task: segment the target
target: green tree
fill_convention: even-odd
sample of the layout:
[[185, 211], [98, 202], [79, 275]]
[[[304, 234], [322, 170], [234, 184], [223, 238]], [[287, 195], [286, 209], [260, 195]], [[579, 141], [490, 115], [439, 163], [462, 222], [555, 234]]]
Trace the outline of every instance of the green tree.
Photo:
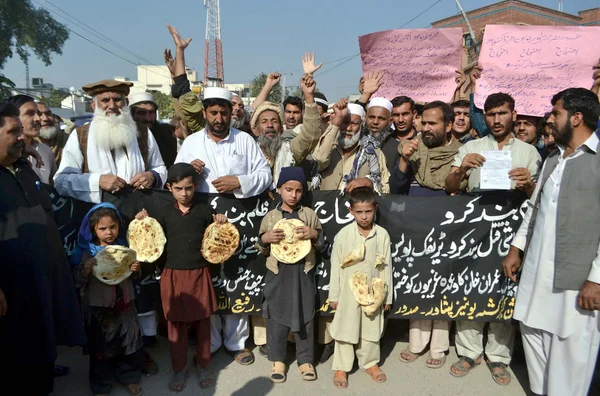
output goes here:
[[[0, 0], [0, 70], [2, 70], [8, 59], [13, 57], [15, 51], [24, 63], [28, 58], [30, 49], [46, 66], [51, 65], [51, 55], [56, 54], [61, 55], [63, 46], [69, 35], [68, 29], [62, 24], [53, 19], [48, 10], [35, 8], [30, 0]], [[13, 84], [8, 78], [0, 73], [0, 96]]]
[[[251, 96], [254, 97], [258, 96], [264, 85], [267, 79], [268, 74], [262, 72], [255, 76], [252, 81], [251, 86]], [[276, 103], [282, 103], [282, 89], [281, 85], [277, 85], [271, 92], [268, 98], [269, 101]]]
[[52, 89], [51, 93], [49, 97], [43, 97], [42, 96], [41, 101], [49, 107], [61, 108], [61, 102], [66, 98], [70, 96], [70, 93], [65, 91], [60, 90]]
[[164, 119], [167, 118], [171, 118], [175, 116], [175, 111], [172, 98], [170, 96], [158, 91], [152, 90], [146, 91], [150, 93], [154, 96], [155, 103], [157, 104], [160, 118]]

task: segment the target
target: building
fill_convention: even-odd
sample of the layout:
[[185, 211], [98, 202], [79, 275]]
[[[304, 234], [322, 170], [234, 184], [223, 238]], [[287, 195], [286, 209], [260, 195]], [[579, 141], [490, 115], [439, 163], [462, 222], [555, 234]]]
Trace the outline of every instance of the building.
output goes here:
[[255, 97], [251, 97], [251, 90], [252, 84], [236, 83], [226, 83], [223, 87], [231, 92], [237, 94], [241, 98], [245, 105], [250, 105], [255, 99]]
[[[505, 0], [484, 7], [465, 12], [478, 42], [482, 42], [486, 24], [536, 25], [557, 26], [600, 26], [600, 7], [581, 11], [576, 15], [571, 14], [519, 0]], [[464, 49], [463, 64], [463, 69], [468, 70], [473, 67], [477, 57], [474, 44], [470, 36], [467, 25], [461, 14], [430, 23], [433, 28], [440, 28], [461, 27], [463, 31], [463, 45]]]
[[[115, 80], [122, 81], [128, 81], [134, 84], [131, 90], [132, 93], [150, 91], [158, 91], [170, 96], [172, 80], [170, 73], [166, 65], [139, 65], [137, 68], [137, 80], [131, 80], [127, 77], [121, 76], [114, 77]], [[201, 83], [198, 79], [198, 74], [194, 69], [186, 68], [186, 72], [189, 80], [192, 87], [201, 85]]]

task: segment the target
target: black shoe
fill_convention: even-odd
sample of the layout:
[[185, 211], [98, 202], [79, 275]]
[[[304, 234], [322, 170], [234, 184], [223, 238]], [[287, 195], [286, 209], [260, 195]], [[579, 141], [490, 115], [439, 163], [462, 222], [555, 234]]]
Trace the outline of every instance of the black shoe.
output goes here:
[[148, 352], [144, 350], [140, 353], [142, 353], [142, 366], [141, 371], [143, 375], [150, 376], [154, 375], [159, 372], [158, 371], [158, 366], [148, 353]]
[[156, 336], [142, 336], [142, 339], [144, 347], [152, 347], [157, 345], [158, 343]]
[[267, 344], [259, 346], [258, 351], [259, 355], [264, 356], [262, 357], [268, 358], [268, 353]]
[[334, 352], [334, 343], [333, 341], [327, 344], [326, 344], [319, 360], [320, 363], [324, 363], [327, 362]]
[[55, 365], [54, 367], [54, 371], [53, 376], [56, 377], [60, 377], [68, 375], [70, 372], [70, 368], [66, 366], [59, 365]]

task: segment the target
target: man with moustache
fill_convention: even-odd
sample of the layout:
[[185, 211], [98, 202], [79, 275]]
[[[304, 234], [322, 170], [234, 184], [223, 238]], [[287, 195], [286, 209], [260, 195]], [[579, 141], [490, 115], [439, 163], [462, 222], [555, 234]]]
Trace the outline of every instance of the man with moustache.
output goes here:
[[[537, 395], [563, 395], [584, 396], [588, 394], [600, 345], [600, 229], [597, 225], [600, 221], [600, 140], [594, 132], [600, 115], [600, 104], [595, 94], [583, 88], [570, 88], [556, 94], [551, 101], [553, 109], [547, 121], [556, 126], [554, 135], [558, 149], [551, 153], [542, 168], [540, 180], [530, 201], [523, 221], [512, 243], [510, 251], [503, 264], [505, 275], [519, 284], [513, 318], [519, 320], [531, 391]], [[518, 281], [515, 274], [521, 270]]]
[[[455, 157], [451, 172], [446, 179], [445, 186], [447, 193], [453, 193], [461, 191], [480, 191], [480, 168], [486, 160], [481, 151], [498, 150], [510, 150], [513, 168], [509, 173], [511, 180], [511, 189], [521, 190], [528, 198], [532, 195], [541, 165], [541, 158], [535, 147], [516, 139], [513, 133], [513, 124], [516, 119], [516, 112], [514, 108], [514, 100], [510, 95], [503, 93], [495, 93], [488, 96], [484, 104], [485, 122], [491, 133], [483, 138], [471, 141], [461, 147]], [[511, 375], [506, 369], [511, 360], [513, 342], [515, 330], [511, 323], [491, 322], [489, 326], [487, 343], [484, 348], [482, 344], [485, 322], [473, 321], [457, 321], [456, 349], [460, 359], [451, 366], [450, 373], [456, 377], [462, 377], [480, 362], [484, 352], [488, 359], [488, 365], [495, 383], [506, 386], [511, 380]]]
[[455, 139], [463, 145], [472, 140], [478, 138], [477, 132], [472, 127], [470, 113], [470, 100], [457, 100], [450, 105], [453, 110], [455, 120], [453, 124], [452, 134]]
[[375, 148], [379, 148], [383, 153], [385, 158], [385, 162], [381, 164], [381, 168], [387, 168], [388, 174], [391, 173], [396, 164], [399, 159], [398, 146], [400, 142], [396, 137], [395, 133], [390, 128], [393, 105], [389, 100], [381, 97], [375, 97], [370, 100], [367, 106], [366, 123], [368, 133], [367, 138], [371, 144], [373, 144]]
[[58, 228], [55, 223], [50, 196], [40, 185], [40, 181], [28, 162], [22, 158], [25, 142], [22, 125], [19, 119], [20, 111], [13, 104], [0, 104], [0, 194], [0, 266], [0, 352], [0, 382], [4, 384], [12, 383], [19, 384], [27, 395], [49, 395], [52, 391], [58, 345], [76, 346], [84, 344], [85, 338], [73, 280]]
[[[233, 194], [237, 198], [247, 198], [256, 196], [271, 188], [273, 180], [271, 170], [259, 147], [250, 135], [231, 127], [232, 109], [232, 95], [227, 89], [216, 87], [209, 87], [204, 90], [203, 114], [206, 124], [205, 128], [191, 135], [184, 140], [175, 162], [190, 163], [200, 175], [197, 191], [207, 193]], [[255, 359], [254, 354], [244, 346], [249, 336], [248, 315], [238, 315], [212, 314], [211, 319], [211, 353], [215, 352], [223, 345], [234, 357], [240, 365], [251, 365]]]
[[413, 100], [406, 96], [399, 96], [392, 99], [392, 125], [396, 139], [400, 142], [413, 139], [417, 136], [418, 132], [415, 128], [414, 121], [416, 114], [415, 104]]
[[51, 109], [45, 104], [39, 101], [37, 105], [39, 113], [41, 125], [38, 140], [42, 143], [50, 147], [54, 155], [57, 167], [59, 167], [62, 156], [62, 152], [70, 135], [63, 129], [61, 129], [57, 123], [56, 115], [53, 114]]
[[46, 145], [37, 140], [40, 134], [41, 125], [40, 120], [40, 114], [37, 106], [32, 97], [25, 95], [17, 95], [8, 99], [7, 102], [16, 106], [20, 112], [19, 116], [22, 126], [26, 151], [36, 151], [41, 161], [41, 165], [35, 157], [31, 156], [27, 158], [32, 165], [33, 170], [39, 177], [41, 182], [47, 184], [52, 184], [52, 178], [57, 170], [56, 164], [52, 150]]
[[171, 125], [157, 122], [157, 113], [158, 107], [154, 100], [154, 96], [149, 92], [140, 92], [130, 94], [128, 98], [129, 105], [133, 119], [137, 122], [147, 127], [152, 133], [156, 141], [162, 158], [167, 169], [173, 164], [177, 154], [177, 142]]
[[242, 130], [246, 132], [251, 132], [249, 131], [245, 131], [244, 127], [246, 116], [244, 103], [242, 99], [238, 94], [232, 93], [232, 106], [231, 127], [235, 129]]
[[[333, 133], [327, 133], [313, 153], [313, 159], [317, 162], [321, 175], [320, 190], [338, 190], [342, 192], [352, 188], [359, 179], [368, 178], [373, 183], [373, 187], [380, 193], [389, 193], [389, 173], [385, 164], [386, 159], [383, 153], [377, 146], [371, 135], [361, 133], [366, 117], [363, 107], [353, 103], [349, 103], [345, 98], [334, 104], [334, 114], [330, 122]], [[373, 99], [372, 103], [378, 104], [377, 100]], [[391, 103], [384, 99], [388, 103], [391, 111]], [[390, 112], [384, 108], [387, 112], [388, 120]]]

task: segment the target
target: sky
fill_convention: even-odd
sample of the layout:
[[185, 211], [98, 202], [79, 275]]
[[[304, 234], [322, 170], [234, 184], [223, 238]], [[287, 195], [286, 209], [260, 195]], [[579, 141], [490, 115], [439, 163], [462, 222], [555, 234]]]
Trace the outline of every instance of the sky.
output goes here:
[[[433, 22], [459, 13], [455, 0], [319, 0], [277, 0], [221, 0], [220, 7], [225, 83], [250, 83], [255, 74], [276, 71], [286, 73], [286, 85], [297, 85], [301, 75], [301, 57], [306, 51], [315, 52], [317, 61], [326, 63], [315, 75], [318, 88], [326, 95], [330, 102], [357, 92], [357, 84], [362, 72], [359, 56], [343, 62], [359, 52], [358, 36], [378, 31], [402, 28], [427, 28]], [[174, 49], [173, 41], [165, 25], [170, 24], [176, 27], [184, 38], [191, 37], [193, 41], [186, 51], [186, 65], [195, 68], [202, 79], [204, 71], [204, 48], [206, 13], [202, 0], [105, 0], [101, 1], [63, 0], [31, 0], [34, 6], [48, 9], [54, 18], [79, 34], [130, 61], [128, 62], [103, 50], [72, 33], [63, 48], [63, 55], [53, 55], [52, 64], [47, 67], [32, 55], [30, 59], [30, 76], [42, 78], [56, 87], [74, 87], [78, 89], [84, 84], [118, 76], [125, 76], [134, 81], [137, 77], [135, 64], [164, 64], [162, 55], [165, 48]], [[9, 61], [1, 72], [21, 87], [25, 87], [25, 67], [16, 55]], [[564, 12], [577, 15], [578, 11], [599, 7], [600, 0], [564, 0]], [[460, 0], [462, 7], [467, 11], [494, 3], [500, 0]], [[81, 27], [82, 22], [131, 52], [124, 51]], [[535, 0], [529, 2], [557, 10], [558, 0]], [[75, 18], [66, 17], [58, 7]]]

